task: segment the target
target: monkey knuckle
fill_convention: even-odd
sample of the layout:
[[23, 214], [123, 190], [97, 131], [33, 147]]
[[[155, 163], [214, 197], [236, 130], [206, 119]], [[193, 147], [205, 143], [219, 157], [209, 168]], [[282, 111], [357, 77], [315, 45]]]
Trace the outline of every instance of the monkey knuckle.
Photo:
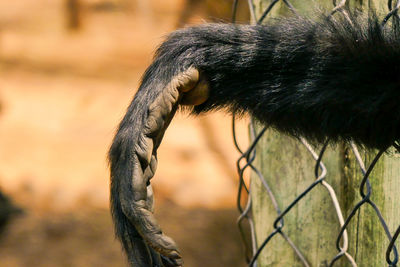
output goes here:
[[150, 166], [146, 167], [146, 168], [144, 172], [144, 179], [146, 182], [147, 183], [148, 183], [150, 179], [154, 176], [154, 173]]
[[144, 135], [140, 135], [139, 138], [138, 142], [135, 146], [135, 149], [139, 159], [143, 166], [144, 167], [148, 166], [150, 163], [154, 144], [152, 139]]
[[154, 154], [151, 156], [150, 167], [153, 173], [155, 173], [157, 168], [158, 160], [157, 162], [157, 158]]
[[158, 109], [156, 110], [152, 110], [147, 119], [146, 123], [144, 127], [144, 133], [148, 136], [153, 136], [155, 132], [156, 133], [162, 128], [163, 124], [163, 119], [161, 116], [157, 116], [158, 113], [159, 115]]

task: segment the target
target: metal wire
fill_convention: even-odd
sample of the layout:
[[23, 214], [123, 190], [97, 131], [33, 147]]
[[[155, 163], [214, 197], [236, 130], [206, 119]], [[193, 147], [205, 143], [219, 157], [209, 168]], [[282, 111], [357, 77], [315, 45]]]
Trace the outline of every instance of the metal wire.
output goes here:
[[[237, 223], [242, 237], [245, 249], [246, 261], [249, 267], [257, 266], [257, 259], [265, 247], [276, 235], [280, 235], [290, 246], [304, 267], [312, 266], [308, 262], [299, 248], [284, 232], [284, 217], [307, 195], [311, 194], [314, 188], [322, 186], [327, 190], [331, 199], [337, 217], [340, 230], [337, 238], [336, 245], [338, 252], [328, 265], [333, 266], [343, 256], [351, 266], [356, 267], [357, 263], [348, 251], [349, 240], [346, 228], [363, 206], [368, 205], [372, 207], [389, 241], [385, 257], [387, 263], [389, 267], [397, 266], [399, 256], [395, 244], [400, 234], [400, 224], [392, 236], [385, 220], [376, 204], [371, 200], [372, 188], [369, 179], [372, 171], [383, 154], [386, 150], [379, 151], [367, 169], [355, 143], [351, 145], [351, 150], [354, 155], [363, 175], [360, 186], [359, 193], [362, 199], [357, 203], [345, 220], [334, 188], [325, 180], [328, 171], [323, 162], [323, 157], [328, 141], [320, 148], [318, 155], [314, 149], [303, 137], [299, 142], [305, 147], [315, 161], [315, 180], [286, 207], [282, 209], [278, 204], [276, 198], [267, 181], [260, 171], [253, 164], [257, 156], [256, 149], [257, 144], [266, 131], [267, 127], [262, 128], [258, 133], [255, 128], [253, 120], [250, 124], [250, 148], [244, 149], [238, 145], [235, 122], [235, 116], [233, 116], [232, 123], [233, 140], [236, 148], [241, 155], [237, 161], [237, 169], [239, 176], [239, 183], [237, 199], [237, 207], [240, 213]], [[273, 223], [273, 231], [261, 242], [257, 242], [257, 237], [255, 233], [254, 222], [251, 210], [252, 204], [250, 195], [251, 191], [251, 184], [246, 186], [244, 174], [248, 168], [253, 174], [252, 179], [259, 179], [271, 202], [276, 212], [276, 217]], [[294, 14], [298, 14], [289, 0], [272, 0], [262, 13], [260, 18], [256, 18], [255, 6], [253, 0], [248, 0], [249, 9], [252, 21], [261, 25], [279, 1], [288, 7]], [[394, 4], [392, 0], [388, 0], [388, 13], [382, 21], [382, 28], [392, 17], [395, 24], [400, 21], [398, 13], [400, 6], [400, 0]], [[340, 13], [350, 21], [346, 5], [346, 0], [342, 0], [338, 3], [333, 0], [333, 6], [330, 16]], [[245, 232], [245, 223], [246, 219], [250, 232], [251, 245], [248, 243]], [[235, 22], [238, 0], [234, 0], [232, 22]], [[396, 143], [392, 145], [400, 154], [400, 144]], [[246, 203], [243, 208], [242, 202]]]

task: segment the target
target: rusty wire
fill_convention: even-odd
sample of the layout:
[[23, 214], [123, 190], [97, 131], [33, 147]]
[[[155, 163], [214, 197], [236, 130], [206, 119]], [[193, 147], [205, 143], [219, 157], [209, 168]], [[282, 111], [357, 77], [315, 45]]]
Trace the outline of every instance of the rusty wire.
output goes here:
[[[355, 143], [351, 145], [351, 150], [354, 155], [363, 175], [359, 192], [362, 199], [356, 204], [345, 220], [334, 189], [325, 179], [327, 170], [323, 162], [323, 156], [328, 143], [324, 144], [320, 150], [319, 154], [316, 153], [311, 145], [302, 137], [299, 142], [304, 146], [315, 160], [315, 181], [310, 185], [290, 203], [287, 207], [283, 208], [279, 206], [273, 193], [265, 178], [259, 169], [253, 165], [257, 155], [256, 146], [259, 141], [266, 131], [267, 127], [263, 128], [257, 133], [253, 120], [250, 121], [250, 138], [251, 142], [248, 148], [244, 150], [238, 144], [236, 133], [235, 116], [233, 116], [232, 123], [233, 140], [236, 148], [241, 155], [237, 161], [237, 169], [239, 176], [239, 182], [237, 200], [237, 207], [240, 213], [237, 223], [244, 244], [245, 250], [246, 261], [249, 267], [253, 267], [257, 266], [257, 260], [260, 254], [274, 236], [279, 235], [288, 243], [295, 253], [302, 264], [306, 267], [312, 266], [307, 261], [301, 251], [285, 233], [284, 228], [284, 218], [291, 210], [296, 205], [317, 186], [324, 186], [328, 192], [333, 204], [340, 228], [336, 242], [337, 254], [331, 261], [329, 266], [333, 266], [338, 259], [345, 257], [352, 267], [356, 267], [357, 264], [352, 255], [348, 253], [348, 242], [347, 227], [361, 207], [365, 205], [370, 205], [374, 210], [389, 241], [385, 257], [387, 263], [389, 267], [393, 267], [397, 266], [399, 256], [395, 243], [400, 234], [400, 224], [392, 236], [385, 220], [376, 204], [371, 200], [372, 188], [369, 179], [369, 177], [376, 164], [386, 150], [379, 151], [367, 169]], [[276, 212], [276, 218], [273, 224], [274, 230], [258, 246], [254, 227], [254, 223], [252, 215], [251, 186], [246, 184], [244, 174], [247, 169], [251, 169], [252, 175], [251, 179], [259, 179], [271, 202]], [[258, 24], [262, 24], [279, 1], [286, 5], [294, 14], [298, 14], [289, 0], [272, 0], [259, 18], [256, 18], [256, 14], [253, 0], [248, 0], [249, 9], [252, 21]], [[382, 28], [392, 17], [395, 23], [400, 22], [400, 16], [397, 14], [400, 7], [400, 0], [394, 4], [392, 0], [388, 0], [388, 7], [389, 11], [382, 21]], [[346, 0], [340, 0], [337, 4], [336, 0], [333, 0], [333, 7], [330, 13], [330, 17], [339, 13], [349, 20], [348, 12], [346, 9]], [[232, 22], [235, 22], [238, 0], [234, 0], [232, 11]], [[247, 221], [250, 232], [251, 245], [247, 240], [245, 228], [246, 228], [245, 221]], [[400, 144], [396, 143], [392, 145], [400, 153]], [[242, 202], [247, 202], [243, 207]]]

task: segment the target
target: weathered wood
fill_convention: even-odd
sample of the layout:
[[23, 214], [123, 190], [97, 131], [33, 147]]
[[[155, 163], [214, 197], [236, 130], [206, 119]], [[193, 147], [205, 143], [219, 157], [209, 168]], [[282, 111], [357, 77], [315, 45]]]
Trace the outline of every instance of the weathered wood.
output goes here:
[[[349, 225], [348, 230], [350, 238], [349, 242], [349, 252], [357, 258], [357, 262], [359, 266], [385, 266], [385, 253], [389, 242], [374, 210], [370, 205], [364, 205], [357, 213]], [[378, 162], [370, 176], [370, 180], [372, 188], [371, 200], [377, 205], [387, 223], [392, 234], [400, 223], [400, 154], [391, 149], [388, 153], [384, 154]], [[359, 193], [359, 189], [362, 178], [362, 174], [353, 154], [349, 148], [345, 148], [342, 156], [342, 183], [343, 193], [342, 198], [343, 208], [348, 215], [355, 205], [362, 199]], [[367, 168], [378, 151], [363, 151], [362, 155], [366, 164]], [[397, 247], [400, 248], [400, 242], [397, 242]]]
[[[285, 217], [283, 230], [304, 255], [311, 266], [327, 266], [338, 252], [336, 248], [336, 241], [340, 228], [339, 222], [329, 194], [320, 183], [292, 209]], [[262, 172], [276, 198], [281, 210], [285, 208], [304, 190], [315, 180], [314, 172], [315, 162], [302, 144], [298, 140], [278, 134], [275, 130], [268, 130], [257, 146], [257, 152], [256, 165]], [[349, 253], [353, 256], [360, 267], [367, 266], [386, 266], [385, 253], [389, 242], [379, 221], [371, 206], [365, 204], [347, 226], [349, 238]], [[326, 180], [335, 190], [345, 218], [349, 215], [354, 206], [362, 199], [359, 193], [359, 188], [362, 178], [360, 168], [350, 147], [339, 145], [328, 148], [323, 159], [328, 171]], [[371, 198], [381, 211], [387, 223], [392, 234], [400, 223], [400, 155], [393, 150], [383, 155], [370, 177], [373, 192]], [[251, 180], [251, 186], [252, 210], [255, 224], [258, 246], [274, 230], [273, 225], [277, 215], [270, 199], [260, 180], [254, 175]], [[259, 258], [257, 266], [295, 266], [304, 266], [288, 244], [280, 235], [275, 235], [264, 249]], [[384, 13], [382, 3], [377, 1], [360, 1], [349, 2], [350, 7], [365, 11], [371, 6], [379, 8], [378, 14]], [[291, 1], [300, 14], [310, 14], [317, 9], [312, 6], [314, 2], [297, 1]], [[280, 0], [270, 17], [276, 17], [288, 14], [288, 10]], [[257, 17], [261, 15], [263, 10], [269, 5], [271, 1], [255, 0], [255, 5]], [[378, 151], [361, 151], [367, 167]], [[341, 267], [352, 265], [343, 257], [334, 266]], [[320, 1], [326, 4], [325, 9], [332, 8], [331, 1]], [[396, 244], [400, 248], [400, 241]]]
[[[325, 266], [337, 253], [335, 242], [340, 226], [334, 207], [327, 191], [320, 183], [294, 207], [284, 218], [284, 231], [304, 255], [311, 266]], [[311, 155], [298, 140], [279, 134], [273, 130], [268, 130], [257, 147], [257, 157], [256, 164], [262, 171], [264, 176], [276, 198], [281, 210], [286, 207], [315, 180], [314, 171], [315, 162]], [[260, 180], [252, 176], [251, 192], [253, 204], [253, 209], [258, 245], [262, 243], [266, 236], [273, 231], [273, 224], [277, 216], [276, 212]], [[260, 257], [258, 266], [303, 266], [290, 246], [280, 235], [276, 235], [266, 247]], [[329, 147], [324, 157], [324, 162], [328, 170], [327, 179], [339, 195], [341, 177], [339, 171], [340, 165], [338, 147]]]

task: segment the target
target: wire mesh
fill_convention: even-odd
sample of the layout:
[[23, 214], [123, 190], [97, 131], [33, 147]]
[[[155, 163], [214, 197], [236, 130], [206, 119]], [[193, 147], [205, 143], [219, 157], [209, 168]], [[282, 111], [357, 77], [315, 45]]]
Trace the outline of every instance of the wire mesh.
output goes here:
[[[355, 143], [351, 143], [351, 150], [361, 170], [363, 177], [359, 189], [359, 193], [362, 199], [357, 203], [345, 219], [334, 189], [325, 179], [327, 172], [323, 159], [324, 153], [328, 143], [324, 144], [317, 154], [314, 149], [303, 137], [299, 142], [305, 147], [315, 161], [314, 181], [288, 205], [284, 208], [280, 207], [272, 190], [267, 181], [259, 169], [253, 164], [257, 156], [256, 145], [267, 130], [266, 126], [257, 133], [254, 121], [250, 120], [250, 138], [251, 142], [248, 148], [244, 150], [238, 144], [235, 127], [235, 116], [233, 116], [232, 125], [234, 144], [241, 155], [237, 161], [237, 169], [239, 176], [239, 182], [237, 200], [237, 207], [240, 213], [237, 223], [245, 248], [246, 261], [249, 267], [257, 266], [257, 260], [265, 247], [276, 235], [280, 235], [289, 245], [304, 267], [311, 266], [302, 252], [285, 232], [284, 223], [285, 216], [301, 201], [318, 186], [323, 186], [328, 192], [337, 216], [340, 229], [336, 242], [337, 254], [330, 262], [328, 266], [334, 266], [340, 258], [344, 257], [351, 266], [358, 266], [353, 256], [348, 252], [349, 238], [346, 229], [362, 206], [368, 205], [372, 207], [389, 241], [385, 257], [388, 266], [392, 267], [397, 266], [399, 256], [395, 244], [400, 234], [400, 224], [392, 236], [389, 228], [378, 206], [371, 200], [372, 188], [370, 181], [370, 174], [386, 150], [379, 151], [367, 168]], [[258, 246], [252, 212], [252, 200], [250, 196], [251, 187], [246, 184], [244, 174], [248, 168], [254, 174], [250, 179], [259, 179], [275, 210], [276, 216], [273, 225], [274, 229]], [[255, 6], [253, 0], [248, 0], [250, 14], [253, 21], [258, 24], [263, 23], [279, 1], [288, 7], [295, 14], [299, 14], [289, 0], [272, 0], [263, 12], [260, 17], [256, 18]], [[398, 10], [400, 7], [400, 0], [394, 4], [392, 0], [388, 0], [387, 5], [389, 11], [382, 21], [382, 28], [393, 17], [396, 24], [399, 20]], [[347, 19], [349, 18], [346, 8], [346, 0], [337, 1], [333, 0], [333, 7], [330, 16], [340, 13]], [[234, 0], [232, 22], [235, 22], [238, 0]], [[400, 153], [400, 145], [396, 143], [392, 146]], [[250, 231], [250, 243], [246, 235], [246, 226]], [[242, 202], [247, 203], [242, 206]]]

